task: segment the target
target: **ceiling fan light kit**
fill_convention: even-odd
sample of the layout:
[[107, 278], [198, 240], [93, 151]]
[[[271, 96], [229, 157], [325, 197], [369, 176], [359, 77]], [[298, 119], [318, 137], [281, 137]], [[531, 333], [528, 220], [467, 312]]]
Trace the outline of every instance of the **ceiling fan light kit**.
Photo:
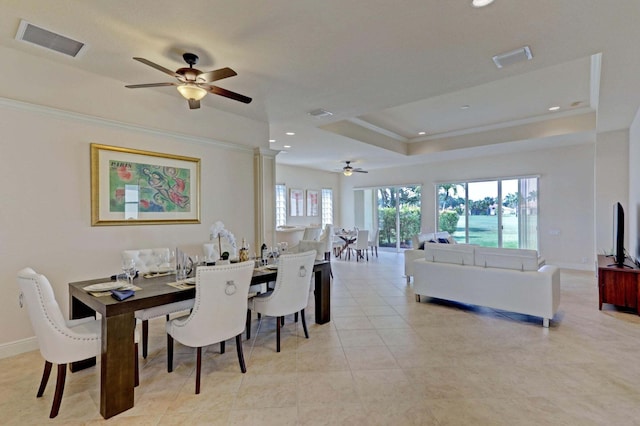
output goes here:
[[188, 100], [200, 100], [206, 96], [207, 92], [206, 90], [192, 83], [185, 83], [185, 84], [177, 86], [177, 89], [184, 98]]

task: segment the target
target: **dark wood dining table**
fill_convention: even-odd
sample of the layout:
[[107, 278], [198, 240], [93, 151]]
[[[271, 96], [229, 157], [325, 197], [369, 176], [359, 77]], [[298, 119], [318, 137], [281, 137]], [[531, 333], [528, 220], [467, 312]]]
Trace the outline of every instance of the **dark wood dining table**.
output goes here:
[[[83, 289], [88, 285], [109, 281], [109, 277], [69, 283], [70, 319], [76, 319], [94, 315], [98, 312], [102, 317], [101, 342], [100, 413], [106, 419], [134, 407], [135, 349], [134, 341], [136, 321], [134, 315], [135, 311], [174, 302], [195, 298], [195, 286], [187, 289], [179, 289], [167, 284], [175, 281], [175, 275], [154, 278], [136, 278], [133, 284], [141, 288], [134, 296], [123, 301], [118, 301], [108, 296], [95, 297]], [[315, 319], [318, 324], [330, 322], [330, 261], [316, 261], [314, 266], [315, 280], [314, 296], [315, 300]], [[251, 284], [260, 284], [275, 281], [278, 270], [255, 269]], [[95, 357], [71, 364], [71, 372], [87, 368], [96, 364]]]

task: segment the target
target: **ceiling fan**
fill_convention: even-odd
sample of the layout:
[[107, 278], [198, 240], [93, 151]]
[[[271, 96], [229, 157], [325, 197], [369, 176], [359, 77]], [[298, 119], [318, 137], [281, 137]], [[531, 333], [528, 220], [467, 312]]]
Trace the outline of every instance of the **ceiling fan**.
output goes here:
[[369, 172], [360, 168], [355, 168], [350, 165], [351, 161], [345, 161], [346, 165], [347, 166], [343, 167], [342, 171], [345, 176], [351, 176], [353, 172], [362, 173], [367, 173]]
[[243, 95], [213, 85], [207, 84], [212, 82], [237, 75], [235, 71], [227, 67], [207, 72], [203, 72], [193, 67], [199, 60], [198, 56], [192, 53], [183, 53], [183, 59], [190, 66], [181, 68], [174, 72], [168, 69], [143, 58], [135, 57], [133, 59], [149, 66], [176, 78], [179, 82], [154, 83], [130, 85], [126, 85], [127, 88], [143, 88], [167, 86], [176, 86], [181, 95], [188, 100], [189, 108], [194, 109], [200, 108], [200, 101], [207, 93], [211, 93], [248, 104], [253, 100]]

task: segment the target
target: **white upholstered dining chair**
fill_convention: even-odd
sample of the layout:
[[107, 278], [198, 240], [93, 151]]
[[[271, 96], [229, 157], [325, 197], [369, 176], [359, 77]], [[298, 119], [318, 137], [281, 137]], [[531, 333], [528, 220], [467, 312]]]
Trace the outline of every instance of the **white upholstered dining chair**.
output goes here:
[[262, 315], [276, 317], [276, 350], [280, 353], [280, 329], [285, 315], [300, 313], [305, 336], [309, 338], [304, 311], [308, 303], [311, 281], [313, 277], [313, 267], [317, 253], [313, 250], [306, 252], [283, 255], [279, 257], [275, 286], [273, 290], [255, 297], [249, 301], [249, 311], [247, 311], [247, 329], [250, 325], [252, 310]]
[[[101, 321], [91, 317], [72, 320], [65, 320], [56, 300], [50, 283], [44, 275], [36, 273], [32, 268], [25, 268], [18, 272], [17, 279], [20, 290], [20, 304], [26, 304], [30, 320], [37, 339], [40, 352], [45, 360], [45, 364], [42, 378], [36, 397], [43, 397], [53, 364], [57, 364], [57, 378], [55, 392], [49, 418], [57, 417], [60, 407], [65, 385], [67, 364], [98, 356], [101, 352]], [[137, 344], [135, 344], [135, 386], [139, 382]]]
[[355, 244], [354, 250], [356, 251], [356, 261], [359, 261], [359, 259], [365, 259], [365, 254], [367, 262], [368, 260], [369, 238], [369, 230], [359, 230], [357, 233], [357, 238]]
[[[146, 360], [148, 353], [148, 321], [155, 318], [165, 316], [168, 322], [171, 314], [188, 311], [193, 307], [194, 299], [190, 299], [163, 305], [157, 306], [147, 309], [137, 310], [134, 317], [142, 323], [142, 355]], [[122, 252], [122, 259], [133, 259], [135, 263], [136, 268], [141, 275], [160, 270], [163, 271], [171, 267], [164, 259], [168, 259], [170, 254], [169, 248], [155, 248], [150, 249], [126, 250]]]
[[248, 293], [254, 267], [254, 261], [248, 261], [239, 263], [216, 266], [202, 266], [197, 268], [196, 275], [196, 290], [195, 303], [190, 314], [182, 317], [176, 318], [166, 323], [167, 341], [167, 368], [169, 373], [173, 371], [173, 351], [174, 339], [187, 346], [197, 348], [195, 393], [200, 394], [200, 387], [202, 348], [220, 342], [221, 353], [224, 353], [224, 342], [229, 339], [235, 337], [237, 354], [242, 373], [246, 372], [241, 339], [245, 326]]
[[375, 230], [370, 236], [368, 245], [371, 250], [372, 258], [374, 254], [374, 249], [375, 251], [375, 256], [378, 257], [378, 253], [377, 252], [379, 245], [379, 228], [376, 228]]

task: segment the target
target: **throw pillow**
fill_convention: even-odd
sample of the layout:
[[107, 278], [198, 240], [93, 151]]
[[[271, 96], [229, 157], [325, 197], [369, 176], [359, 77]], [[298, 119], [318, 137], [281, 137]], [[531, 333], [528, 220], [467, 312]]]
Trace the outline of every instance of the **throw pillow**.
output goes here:
[[448, 239], [446, 238], [438, 238], [438, 243], [448, 244], [450, 243]]
[[420, 250], [424, 250], [425, 242], [423, 242], [419, 245], [418, 249]]

